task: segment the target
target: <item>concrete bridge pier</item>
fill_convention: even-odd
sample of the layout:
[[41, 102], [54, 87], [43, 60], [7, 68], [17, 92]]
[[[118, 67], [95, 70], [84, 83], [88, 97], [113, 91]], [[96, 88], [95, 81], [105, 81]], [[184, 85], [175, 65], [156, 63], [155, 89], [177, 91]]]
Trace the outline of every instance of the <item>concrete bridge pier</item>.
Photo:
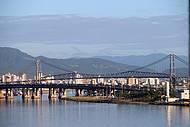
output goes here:
[[55, 88], [49, 88], [49, 92], [48, 99], [50, 100], [54, 98], [56, 98], [56, 93]]
[[8, 97], [8, 89], [7, 87], [5, 94], [5, 98], [7, 101]]
[[3, 94], [3, 90], [0, 90], [0, 99], [4, 99], [5, 97]]
[[76, 91], [75, 96], [79, 96], [79, 89], [76, 89]]
[[49, 88], [48, 100], [49, 99], [51, 99], [51, 94], [52, 96], [51, 89], [52, 88]]
[[32, 88], [32, 95], [31, 99], [40, 99], [39, 90], [38, 88]]
[[29, 91], [28, 89], [23, 88], [22, 91], [22, 98], [23, 100], [28, 99], [30, 98]]
[[62, 99], [62, 98], [64, 95], [65, 90], [61, 88], [59, 88], [58, 97], [58, 99]]
[[40, 88], [40, 95], [42, 98], [43, 92], [43, 88]]
[[34, 96], [35, 88], [32, 88], [32, 94], [31, 99], [34, 99]]
[[12, 89], [7, 89], [9, 88], [6, 89], [5, 98], [6, 100], [11, 99], [15, 98], [13, 97], [13, 93]]
[[52, 93], [52, 98], [56, 98], [57, 97], [56, 93], [56, 89], [54, 87]]

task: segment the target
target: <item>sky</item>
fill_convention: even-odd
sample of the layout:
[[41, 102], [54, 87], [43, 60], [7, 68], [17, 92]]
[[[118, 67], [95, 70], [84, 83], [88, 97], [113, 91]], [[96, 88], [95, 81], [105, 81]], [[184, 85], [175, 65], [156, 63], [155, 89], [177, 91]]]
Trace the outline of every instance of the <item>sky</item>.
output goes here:
[[[118, 20], [127, 18], [131, 20], [131, 17], [141, 18], [142, 22], [143, 20], [148, 18], [162, 16], [179, 15], [183, 17], [187, 15], [187, 10], [188, 0], [116, 0], [53, 0], [0, 0], [0, 16], [18, 16], [45, 15], [59, 15], [72, 14], [76, 16], [85, 17], [92, 17], [97, 18], [99, 23], [99, 19], [106, 17], [109, 22], [113, 19]], [[80, 43], [76, 41], [76, 40], [83, 41], [76, 38], [75, 41], [70, 40], [66, 42], [66, 40], [59, 41], [59, 43], [54, 40], [47, 45], [47, 40], [43, 41], [39, 40], [21, 40], [20, 42], [14, 38], [11, 40], [7, 40], [13, 36], [9, 33], [7, 31], [3, 23], [8, 21], [0, 20], [1, 24], [0, 25], [0, 33], [4, 35], [5, 33], [7, 38], [0, 40], [0, 46], [6, 46], [20, 49], [35, 56], [42, 55], [52, 57], [62, 58], [69, 57], [85, 57], [104, 55], [126, 55], [141, 54], [160, 53], [175, 53], [179, 54], [186, 55], [187, 51], [187, 39], [183, 39], [187, 35], [183, 35], [176, 39], [176, 41], [171, 48], [159, 46], [155, 46], [152, 43], [160, 43], [154, 40], [152, 42], [146, 43], [144, 44], [149, 45], [149, 43], [152, 45], [147, 48], [141, 48], [139, 47], [134, 50], [124, 47], [128, 47], [135, 44], [140, 43], [142, 44], [150, 38], [141, 38], [145, 40], [136, 40], [130, 41], [126, 39], [120, 40], [118, 44], [115, 39], [112, 43], [109, 38], [102, 38], [103, 40], [97, 40], [100, 42], [97, 44], [96, 39], [90, 38], [90, 42]], [[175, 33], [164, 35], [167, 39], [162, 41], [168, 41], [168, 38], [180, 34], [182, 30], [185, 34], [183, 27], [188, 23], [184, 20], [184, 25], [181, 21]], [[162, 32], [160, 29], [158, 35], [162, 37]], [[121, 26], [121, 31], [126, 32]], [[142, 23], [133, 24], [137, 26]], [[110, 43], [104, 41], [108, 39]], [[13, 28], [11, 28], [15, 30], [15, 23]], [[157, 20], [153, 22], [157, 23]], [[84, 49], [90, 49], [87, 51]], [[110, 29], [115, 30], [116, 28]], [[49, 50], [51, 53], [50, 55]]]
[[187, 9], [187, 1], [189, 0], [116, 0], [62, 0], [0, 0], [0, 15], [3, 16], [14, 16], [35, 15], [56, 14], [60, 15], [65, 14], [78, 14], [82, 16], [104, 17], [140, 17], [154, 16], [161, 15], [170, 15], [181, 14], [186, 13]]

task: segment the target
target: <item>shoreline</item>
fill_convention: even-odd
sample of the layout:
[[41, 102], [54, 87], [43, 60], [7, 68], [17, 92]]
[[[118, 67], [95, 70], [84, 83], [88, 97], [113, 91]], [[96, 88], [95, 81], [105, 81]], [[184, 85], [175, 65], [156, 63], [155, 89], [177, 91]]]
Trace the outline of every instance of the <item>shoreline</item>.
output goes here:
[[94, 96], [96, 97], [90, 96], [77, 96], [79, 97], [73, 96], [75, 97], [62, 97], [62, 100], [73, 101], [78, 102], [82, 102], [97, 103], [103, 103], [118, 104], [137, 104], [141, 105], [139, 104], [148, 105], [160, 105], [181, 106], [189, 107], [189, 103], [173, 103], [175, 102], [170, 103], [156, 102], [151, 102], [135, 101], [123, 99], [115, 99], [99, 96]]

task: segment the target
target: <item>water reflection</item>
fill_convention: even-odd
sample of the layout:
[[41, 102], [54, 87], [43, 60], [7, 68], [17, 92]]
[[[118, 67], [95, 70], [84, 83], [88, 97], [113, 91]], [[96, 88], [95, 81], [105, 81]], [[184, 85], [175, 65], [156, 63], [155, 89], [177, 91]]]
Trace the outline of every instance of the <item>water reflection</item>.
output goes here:
[[167, 114], [166, 119], [167, 117], [166, 121], [166, 125], [167, 127], [171, 127], [172, 121], [172, 117], [176, 116], [175, 115], [174, 111], [174, 107], [172, 106], [167, 106], [166, 109], [166, 116]]
[[166, 106], [166, 126], [168, 127], [179, 126], [181, 125], [186, 126], [190, 125], [190, 110], [189, 112], [190, 108], [189, 107], [185, 107], [171, 106]]
[[4, 100], [0, 101], [0, 127], [26, 127], [24, 126], [31, 127], [35, 126], [44, 127], [53, 127], [51, 126], [58, 127], [62, 126], [71, 127], [100, 127], [104, 126], [115, 127], [117, 126], [122, 127], [143, 127], [141, 126], [150, 127], [164, 127], [162, 126], [169, 127], [190, 127], [190, 114], [189, 107], [166, 106], [148, 105], [125, 105], [92, 103], [87, 103], [67, 101], [51, 100], [50, 102], [48, 99], [38, 100], [23, 100], [19, 98], [15, 98], [14, 100], [10, 100], [6, 101]]

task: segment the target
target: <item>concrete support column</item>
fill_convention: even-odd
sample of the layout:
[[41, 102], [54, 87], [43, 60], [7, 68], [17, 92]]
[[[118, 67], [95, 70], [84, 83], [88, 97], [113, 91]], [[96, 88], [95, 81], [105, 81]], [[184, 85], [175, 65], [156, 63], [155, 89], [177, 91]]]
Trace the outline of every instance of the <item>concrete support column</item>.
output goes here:
[[65, 96], [65, 89], [62, 89], [62, 96]]
[[80, 89], [76, 89], [76, 93], [75, 96], [79, 96], [78, 90]]
[[62, 99], [62, 96], [64, 96], [65, 89], [59, 88], [58, 99]]
[[8, 89], [7, 87], [5, 97], [6, 101], [8, 99], [13, 99], [13, 93], [12, 89]]
[[170, 97], [170, 84], [168, 82], [166, 85], [166, 91], [167, 101], [167, 103]]
[[52, 98], [56, 98], [56, 90], [57, 89], [53, 88]]
[[10, 96], [11, 98], [15, 95], [13, 95], [13, 91], [11, 87], [10, 92]]
[[51, 99], [56, 98], [56, 92], [55, 88], [49, 88], [49, 92], [48, 99]]
[[26, 94], [29, 98], [30, 95], [30, 92], [28, 88], [26, 90]]
[[35, 91], [33, 87], [32, 90], [32, 94], [31, 99], [34, 99], [34, 91]]
[[6, 90], [5, 97], [6, 101], [8, 98], [8, 88]]
[[38, 88], [34, 89], [36, 88], [32, 88], [32, 95], [31, 99], [40, 99], [39, 90]]
[[35, 95], [38, 96], [38, 88], [36, 88], [35, 91]]
[[22, 98], [24, 101], [25, 97], [25, 88], [22, 88]]
[[53, 96], [55, 93], [55, 88], [53, 88]]
[[43, 88], [40, 88], [40, 94], [42, 97], [43, 93]]
[[48, 100], [49, 99], [51, 99], [52, 93], [51, 92], [51, 88], [49, 88]]
[[26, 89], [27, 88], [22, 88], [22, 99], [25, 100], [23, 99], [28, 99], [30, 97], [28, 88]]
[[5, 95], [4, 97], [2, 90], [0, 90], [0, 99], [4, 99]]

